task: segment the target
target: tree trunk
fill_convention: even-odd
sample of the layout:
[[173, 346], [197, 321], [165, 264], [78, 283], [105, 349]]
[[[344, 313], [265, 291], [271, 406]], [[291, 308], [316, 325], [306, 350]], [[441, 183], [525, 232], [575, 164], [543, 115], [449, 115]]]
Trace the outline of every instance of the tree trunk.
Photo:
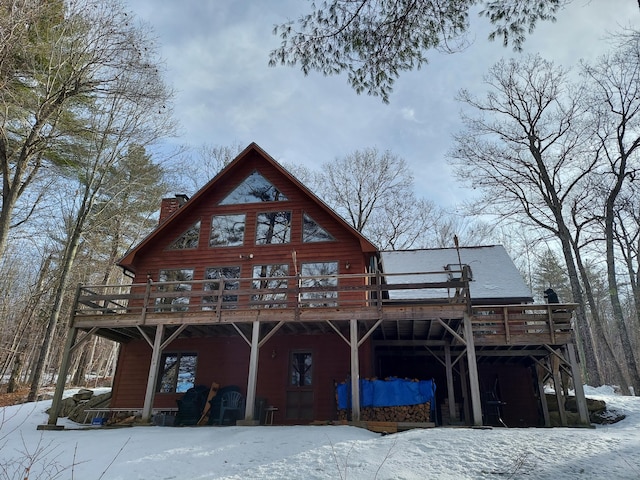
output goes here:
[[[614, 190], [607, 199], [605, 211], [605, 237], [607, 269], [607, 279], [608, 283], [610, 300], [614, 319], [614, 323], [619, 333], [624, 357], [624, 362], [628, 370], [632, 385], [635, 391], [640, 391], [640, 373], [631, 342], [631, 337], [632, 333], [629, 329], [625, 321], [618, 291], [618, 286], [615, 268], [614, 231], [614, 201], [617, 195]], [[625, 393], [629, 393], [629, 385], [621, 385], [622, 388]]]

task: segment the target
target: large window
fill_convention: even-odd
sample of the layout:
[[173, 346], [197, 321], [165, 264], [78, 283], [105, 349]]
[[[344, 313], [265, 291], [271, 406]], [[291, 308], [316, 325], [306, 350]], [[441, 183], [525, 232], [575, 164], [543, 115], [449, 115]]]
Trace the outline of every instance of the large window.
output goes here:
[[285, 201], [289, 199], [281, 192], [258, 172], [254, 171], [219, 203], [223, 205], [241, 204], [262, 202]]
[[336, 290], [330, 289], [338, 286], [338, 261], [335, 262], [324, 262], [302, 263], [301, 268], [301, 287], [310, 287], [317, 288], [319, 291], [301, 293], [301, 300], [305, 306], [314, 307], [325, 306], [323, 307], [336, 306], [338, 294]]
[[279, 211], [277, 212], [265, 212], [257, 214], [256, 241], [256, 245], [275, 244], [285, 244], [290, 242], [291, 236], [291, 212], [285, 211]]
[[[204, 283], [204, 290], [214, 293], [218, 292], [221, 287], [221, 282], [223, 282], [223, 290], [239, 290], [239, 281], [237, 280], [240, 276], [240, 266], [228, 266], [226, 267], [215, 267], [207, 268], [205, 272], [205, 279], [215, 281]], [[219, 300], [219, 295], [204, 295], [202, 301], [202, 310], [215, 310]], [[222, 308], [237, 308], [238, 295], [222, 294], [221, 304]]]
[[161, 358], [158, 386], [157, 391], [163, 393], [183, 393], [195, 386], [195, 382], [197, 359], [197, 353], [164, 353]]
[[156, 311], [184, 311], [188, 310], [189, 300], [189, 295], [181, 295], [180, 292], [187, 292], [191, 291], [192, 287], [191, 283], [186, 283], [193, 281], [193, 269], [169, 269], [165, 270], [160, 270], [159, 277], [159, 282], [167, 282], [166, 286], [158, 283], [157, 288], [159, 292], [167, 292], [168, 296], [156, 298]]
[[209, 244], [210, 247], [217, 247], [238, 246], [242, 245], [244, 241], [245, 224], [246, 214], [231, 214], [229, 215], [217, 215], [213, 216]]
[[262, 290], [250, 297], [257, 308], [282, 308], [287, 306], [279, 301], [286, 300], [287, 296], [286, 292], [272, 291], [268, 290], [281, 289], [286, 289], [288, 285], [288, 279], [283, 277], [288, 277], [288, 264], [275, 264], [271, 265], [255, 265], [253, 268], [253, 275], [252, 288]]

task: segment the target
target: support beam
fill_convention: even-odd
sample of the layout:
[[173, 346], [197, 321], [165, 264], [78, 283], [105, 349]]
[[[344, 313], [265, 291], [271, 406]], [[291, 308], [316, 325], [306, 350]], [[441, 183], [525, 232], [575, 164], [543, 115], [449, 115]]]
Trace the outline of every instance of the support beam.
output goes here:
[[70, 362], [72, 350], [77, 337], [78, 329], [71, 327], [68, 332], [65, 347], [56, 385], [48, 420], [48, 425], [53, 426], [57, 424], [58, 415], [60, 411], [62, 395], [63, 394]]
[[358, 343], [358, 321], [355, 319], [350, 319], [350, 340], [351, 362], [351, 382], [352, 404], [352, 421], [356, 422], [360, 420], [360, 413], [359, 366]]
[[537, 364], [539, 365], [535, 365], [538, 389], [542, 409], [544, 424], [545, 427], [551, 427], [551, 424], [546, 396], [544, 389], [545, 369], [541, 364]]
[[256, 394], [259, 351], [260, 347], [259, 345], [260, 323], [257, 319], [253, 323], [251, 342], [251, 347], [248, 376], [247, 393], [245, 405], [245, 422], [251, 422], [254, 420], [254, 410]]
[[571, 371], [572, 375], [577, 406], [581, 424], [586, 425], [590, 425], [590, 422], [587, 404], [582, 381], [581, 374], [575, 350], [573, 344], [567, 344], [565, 348], [570, 361]]
[[450, 345], [445, 345], [444, 349], [445, 353], [445, 363], [447, 386], [448, 393], [449, 413], [450, 423], [452, 424], [458, 422], [456, 405], [455, 398], [455, 394], [453, 382], [452, 362], [451, 355], [451, 350]]
[[565, 401], [562, 382], [560, 372], [560, 360], [559, 356], [551, 355], [550, 359], [552, 367], [552, 374], [554, 385], [555, 392], [558, 405], [559, 412], [561, 424], [563, 426], [568, 426], [565, 405]]
[[142, 421], [146, 422], [150, 421], [152, 414], [153, 403], [155, 395], [159, 366], [162, 350], [161, 346], [164, 333], [164, 325], [160, 324], [156, 328], [155, 338], [152, 350], [151, 362], [149, 372], [142, 415]]
[[482, 412], [477, 363], [477, 362], [470, 315], [466, 313], [464, 315], [464, 335], [467, 346], [467, 353], [469, 382], [471, 401], [471, 406], [473, 414], [473, 425], [478, 426], [482, 426]]

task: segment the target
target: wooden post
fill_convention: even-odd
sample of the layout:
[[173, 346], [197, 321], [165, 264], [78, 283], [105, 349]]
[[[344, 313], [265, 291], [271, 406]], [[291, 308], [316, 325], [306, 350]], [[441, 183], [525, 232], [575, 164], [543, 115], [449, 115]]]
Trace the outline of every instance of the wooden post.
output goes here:
[[550, 427], [551, 425], [546, 395], [544, 391], [544, 382], [545, 372], [542, 366], [537, 364], [536, 366], [535, 364], [538, 389], [540, 398], [543, 415], [544, 423], [545, 427]]
[[66, 379], [71, 357], [71, 351], [77, 337], [77, 328], [71, 327], [68, 333], [64, 351], [60, 368], [58, 373], [58, 377], [51, 408], [50, 409], [48, 421], [48, 425], [56, 425], [61, 405], [61, 401], [64, 390]]
[[164, 334], [164, 325], [160, 324], [156, 328], [154, 343], [152, 349], [152, 353], [146, 390], [142, 415], [142, 421], [147, 422], [151, 420], [153, 405], [159, 370], [159, 366], [162, 350], [162, 341]]
[[565, 407], [564, 402], [564, 398], [563, 387], [561, 379], [560, 370], [560, 360], [556, 355], [552, 354], [551, 356], [552, 374], [554, 383], [554, 387], [556, 395], [561, 423], [562, 426], [567, 426], [567, 420]]
[[446, 344], [444, 347], [446, 375], [448, 395], [449, 411], [450, 424], [458, 421], [456, 405], [455, 398], [455, 394], [453, 382], [453, 377], [450, 345]]
[[464, 416], [466, 424], [471, 424], [471, 417], [469, 403], [469, 399], [467, 377], [465, 364], [462, 360], [459, 364], [460, 371], [462, 392], [463, 408]]
[[360, 400], [359, 377], [359, 367], [358, 344], [358, 321], [355, 319], [350, 319], [350, 339], [351, 361], [351, 373], [352, 407], [352, 421], [356, 422], [360, 421]]
[[482, 412], [477, 363], [475, 351], [475, 345], [474, 341], [470, 315], [465, 312], [463, 321], [464, 325], [465, 340], [467, 345], [467, 355], [469, 374], [469, 381], [473, 418], [473, 425], [480, 426], [483, 424], [482, 419]]
[[245, 403], [245, 421], [249, 422], [253, 421], [255, 401], [256, 395], [257, 377], [259, 353], [259, 344], [260, 322], [256, 320], [253, 324], [251, 343], [251, 347], [248, 378], [246, 402]]
[[569, 358], [571, 369], [577, 406], [581, 424], [590, 425], [590, 421], [586, 399], [582, 382], [581, 374], [575, 350], [573, 344], [570, 343], [566, 345], [567, 354]]

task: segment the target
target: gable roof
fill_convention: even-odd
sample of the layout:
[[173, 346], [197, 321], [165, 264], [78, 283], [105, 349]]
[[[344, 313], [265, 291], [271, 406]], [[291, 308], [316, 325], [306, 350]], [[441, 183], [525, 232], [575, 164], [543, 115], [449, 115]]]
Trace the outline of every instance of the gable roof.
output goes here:
[[362, 251], [368, 253], [374, 253], [378, 248], [320, 199], [301, 182], [283, 167], [253, 141], [235, 159], [199, 190], [181, 207], [157, 227], [137, 245], [128, 252], [117, 264], [128, 271], [134, 271], [133, 266], [136, 254], [160, 236], [179, 217], [197, 207], [201, 198], [221, 184], [235, 171], [241, 167], [242, 163], [254, 153], [258, 154], [263, 160], [281, 173], [289, 181], [301, 190], [307, 197], [330, 215], [359, 241]]
[[[415, 275], [385, 276], [386, 284], [399, 284], [413, 282], [443, 282], [448, 280], [447, 265], [451, 265], [453, 269], [459, 268], [460, 263], [470, 266], [471, 272], [470, 293], [473, 304], [503, 303], [507, 300], [511, 303], [527, 303], [533, 301], [531, 292], [511, 259], [502, 245], [452, 248], [380, 252], [382, 269], [385, 274], [439, 272], [428, 277]], [[441, 291], [419, 291], [397, 290], [390, 292], [390, 299], [405, 300], [432, 298], [443, 295]]]

